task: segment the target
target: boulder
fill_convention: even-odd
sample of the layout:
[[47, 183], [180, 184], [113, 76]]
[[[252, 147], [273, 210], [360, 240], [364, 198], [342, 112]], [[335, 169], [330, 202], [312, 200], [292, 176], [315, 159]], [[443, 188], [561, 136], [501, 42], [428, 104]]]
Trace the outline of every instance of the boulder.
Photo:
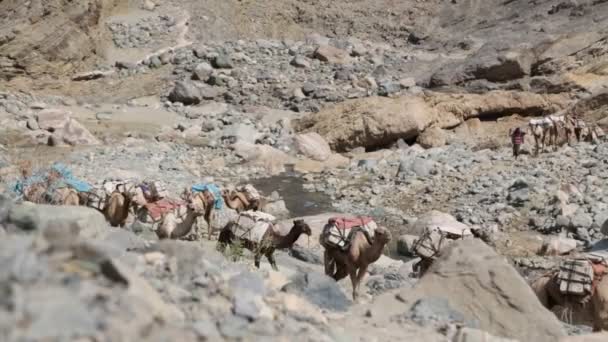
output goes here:
[[543, 307], [530, 287], [526, 282], [504, 257], [500, 256], [490, 247], [478, 239], [465, 239], [456, 241], [446, 248], [413, 290], [400, 293], [408, 302], [413, 303], [419, 298], [438, 297], [447, 299], [450, 307], [464, 315], [466, 319], [478, 322], [479, 328], [493, 335], [525, 341], [549, 342], [565, 336], [564, 328], [555, 315]]
[[436, 228], [446, 233], [458, 236], [468, 236], [472, 235], [471, 229], [467, 225], [456, 220], [452, 215], [434, 210], [432, 210], [418, 219], [413, 225], [412, 230], [413, 234], [421, 235], [426, 229], [434, 229]]
[[213, 72], [213, 68], [209, 63], [203, 62], [198, 64], [195, 68], [193, 72], [192, 77], [194, 80], [199, 80], [204, 82], [207, 81]]
[[239, 141], [230, 146], [238, 156], [242, 157], [245, 161], [254, 166], [259, 166], [264, 168], [268, 172], [273, 175], [285, 171], [285, 164], [289, 162], [290, 158], [286, 153], [279, 150], [268, 145], [253, 144], [245, 141]]
[[334, 47], [329, 45], [320, 45], [314, 52], [314, 57], [324, 62], [339, 64], [343, 64], [349, 62], [350, 58], [348, 52]]
[[229, 55], [224, 54], [220, 54], [212, 60], [212, 64], [214, 68], [225, 69], [232, 69], [234, 66], [232, 59]]
[[232, 143], [239, 142], [244, 142], [254, 144], [260, 134], [253, 126], [239, 123], [231, 125], [225, 127], [222, 133], [222, 139], [229, 139]]
[[444, 130], [438, 127], [430, 127], [425, 130], [418, 136], [417, 141], [418, 144], [423, 147], [426, 148], [440, 147], [445, 145], [447, 141], [447, 136]]
[[328, 159], [332, 153], [329, 145], [322, 136], [315, 132], [309, 132], [311, 133], [300, 134], [296, 135], [294, 140], [296, 147], [300, 153], [312, 159], [319, 161], [324, 161]]
[[476, 79], [484, 79], [491, 82], [503, 82], [521, 78], [531, 73], [531, 66], [534, 61], [534, 56], [531, 50], [525, 46], [517, 47], [504, 47], [498, 46], [494, 43], [488, 43], [483, 46], [475, 53], [462, 62], [453, 62], [444, 66], [432, 75], [431, 80], [431, 86], [444, 86], [457, 84]]
[[79, 145], [96, 145], [100, 144], [100, 141], [82, 125], [77, 121], [71, 118], [62, 128], [54, 132], [53, 136], [60, 140], [61, 143], [63, 143], [74, 146]]
[[370, 149], [374, 149], [390, 145], [399, 139], [409, 139], [417, 137], [433, 120], [434, 114], [431, 108], [420, 98], [406, 96], [393, 99], [381, 97], [375, 97], [346, 101], [322, 110], [296, 122], [297, 129], [316, 132], [323, 136], [334, 150], [342, 152], [361, 146]]
[[38, 113], [36, 117], [39, 128], [44, 130], [53, 131], [58, 130], [64, 127], [70, 120], [70, 112], [58, 109], [45, 109]]
[[456, 335], [450, 342], [519, 342], [516, 340], [507, 338], [499, 337], [492, 335], [487, 332], [480, 330], [468, 327], [464, 327], [459, 329]]
[[561, 236], [557, 237], [553, 237], [544, 242], [539, 254], [543, 255], [552, 256], [564, 255], [569, 253], [574, 250], [577, 246], [577, 240]]
[[305, 273], [298, 273], [293, 279], [280, 290], [290, 294], [296, 294], [303, 297], [313, 304], [317, 305], [319, 308], [334, 311], [346, 311], [351, 303], [335, 280], [319, 272], [309, 272]]
[[412, 256], [414, 255], [413, 248], [414, 243], [418, 240], [418, 236], [414, 235], [409, 235], [405, 234], [407, 235], [401, 235], [397, 240], [397, 252], [401, 255], [408, 256]]
[[178, 81], [170, 93], [168, 99], [172, 102], [180, 102], [185, 105], [198, 104], [202, 99], [202, 95], [200, 90], [193, 83], [186, 81]]

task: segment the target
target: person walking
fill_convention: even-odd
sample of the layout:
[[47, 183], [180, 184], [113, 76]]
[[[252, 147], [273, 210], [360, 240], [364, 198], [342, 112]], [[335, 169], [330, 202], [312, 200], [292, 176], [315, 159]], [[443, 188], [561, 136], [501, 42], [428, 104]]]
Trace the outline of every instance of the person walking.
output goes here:
[[524, 142], [524, 137], [526, 133], [520, 128], [518, 126], [511, 134], [511, 138], [513, 146], [513, 156], [514, 156], [516, 160], [520, 153], [521, 146]]

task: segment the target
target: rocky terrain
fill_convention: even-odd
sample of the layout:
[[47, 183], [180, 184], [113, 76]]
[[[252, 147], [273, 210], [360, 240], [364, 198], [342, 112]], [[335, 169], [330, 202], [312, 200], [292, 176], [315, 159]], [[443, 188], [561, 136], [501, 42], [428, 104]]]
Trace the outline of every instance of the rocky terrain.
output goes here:
[[[80, 1], [36, 0], [26, 1], [0, 0], [0, 229], [0, 292], [0, 339], [8, 341], [254, 340], [303, 341], [597, 341], [607, 338], [584, 325], [569, 324], [542, 307], [527, 284], [532, 278], [554, 268], [563, 257], [604, 245], [608, 227], [607, 173], [608, 145], [574, 142], [533, 155], [533, 137], [527, 136], [522, 157], [512, 158], [508, 131], [544, 114], [575, 115], [606, 129], [608, 125], [608, 1], [596, 0], [560, 1], [435, 0], [377, 1], [94, 0]], [[201, 219], [187, 241], [159, 241], [149, 225], [130, 218], [126, 229], [109, 228], [102, 215], [88, 208], [57, 208], [24, 203], [12, 189], [22, 170], [44, 168], [57, 161], [67, 164], [76, 176], [96, 185], [107, 178], [161, 179], [174, 197], [193, 183], [212, 182], [222, 186], [252, 183], [272, 201], [268, 210], [280, 218], [283, 229], [295, 218], [303, 217], [314, 231], [311, 239], [300, 238], [292, 250], [277, 252], [278, 273], [263, 260], [261, 270], [255, 269], [249, 252], [238, 258], [217, 253]], [[358, 302], [350, 300], [351, 281], [335, 282], [324, 275], [318, 236], [324, 223], [334, 214], [369, 215], [392, 232], [393, 239], [384, 256], [369, 269]], [[420, 280], [413, 276], [412, 243], [427, 226], [437, 223], [473, 229], [477, 238], [456, 242]]]

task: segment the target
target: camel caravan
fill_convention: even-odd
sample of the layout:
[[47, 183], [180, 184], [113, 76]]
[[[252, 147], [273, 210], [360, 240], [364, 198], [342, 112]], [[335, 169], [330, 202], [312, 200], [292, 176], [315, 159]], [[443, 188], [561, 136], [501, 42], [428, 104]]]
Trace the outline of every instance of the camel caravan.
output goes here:
[[565, 115], [551, 115], [537, 119], [530, 119], [526, 128], [518, 127], [513, 130], [510, 130], [509, 134], [513, 139], [514, 156], [517, 157], [519, 153], [519, 148], [523, 141], [523, 136], [529, 132], [534, 139], [535, 145], [535, 155], [545, 151], [546, 147], [553, 146], [553, 150], [556, 151], [558, 147], [564, 144], [570, 144], [574, 137], [578, 143], [582, 141], [596, 144], [606, 136], [604, 132], [596, 123], [587, 123], [582, 119], [575, 116]]

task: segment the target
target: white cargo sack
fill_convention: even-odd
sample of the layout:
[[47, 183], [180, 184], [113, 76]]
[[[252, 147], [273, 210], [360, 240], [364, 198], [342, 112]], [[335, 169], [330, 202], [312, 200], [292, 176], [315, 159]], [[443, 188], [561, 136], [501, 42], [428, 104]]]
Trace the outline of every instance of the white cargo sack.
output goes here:
[[252, 184], [248, 184], [246, 185], [241, 187], [237, 189], [239, 192], [243, 192], [248, 200], [250, 201], [254, 200], [258, 200], [262, 197]]
[[565, 294], [581, 296], [591, 294], [592, 284], [594, 277], [594, 271], [591, 262], [585, 259], [580, 259], [576, 260], [566, 260], [561, 263], [559, 271], [558, 278], [561, 293]]

